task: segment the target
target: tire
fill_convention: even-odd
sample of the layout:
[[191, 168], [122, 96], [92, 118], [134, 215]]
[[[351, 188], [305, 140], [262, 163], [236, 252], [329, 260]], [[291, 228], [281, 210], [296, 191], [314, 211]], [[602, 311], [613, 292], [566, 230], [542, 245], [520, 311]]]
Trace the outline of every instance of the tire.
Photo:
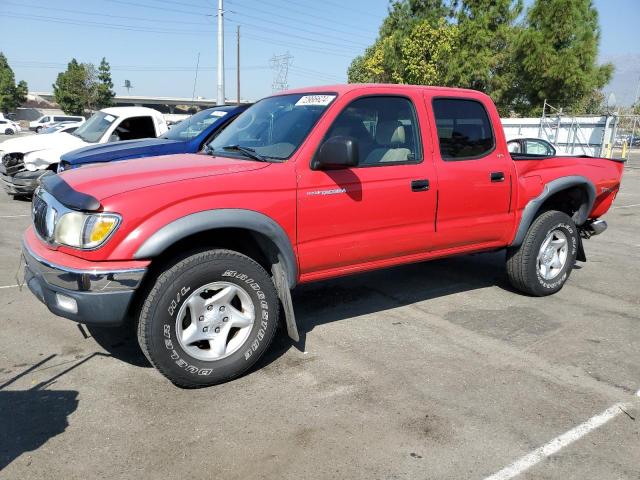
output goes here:
[[[522, 244], [518, 247], [512, 247], [507, 250], [507, 275], [513, 287], [525, 293], [535, 296], [544, 296], [553, 294], [559, 291], [568, 279], [575, 264], [578, 246], [578, 231], [573, 221], [567, 214], [557, 211], [546, 211], [536, 218], [529, 228]], [[543, 244], [548, 241], [546, 248], [542, 250]], [[566, 249], [561, 246], [564, 240]]]
[[42, 127], [36, 127], [35, 131], [36, 133], [40, 133], [40, 132], [42, 129]]
[[6, 134], [4, 135], [13, 135], [14, 133], [15, 132], [11, 129], [7, 128], [4, 133]]
[[279, 301], [272, 279], [262, 267], [247, 256], [228, 250], [210, 250], [191, 254], [169, 267], [160, 274], [145, 299], [140, 313], [137, 333], [141, 349], [152, 365], [177, 386], [191, 388], [214, 385], [236, 378], [253, 366], [269, 347], [278, 326]]

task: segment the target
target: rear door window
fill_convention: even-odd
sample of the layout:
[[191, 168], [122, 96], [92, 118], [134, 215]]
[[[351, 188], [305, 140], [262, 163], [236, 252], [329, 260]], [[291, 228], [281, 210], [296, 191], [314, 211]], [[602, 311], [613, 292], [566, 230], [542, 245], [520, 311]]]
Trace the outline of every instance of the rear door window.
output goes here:
[[484, 107], [480, 102], [468, 99], [437, 98], [432, 101], [438, 135], [441, 158], [446, 161], [468, 160], [482, 158], [495, 149], [495, 140], [492, 127], [487, 113]]
[[133, 117], [123, 120], [116, 128], [115, 132], [118, 136], [120, 140], [128, 140], [157, 137], [154, 123], [152, 117], [148, 116], [143, 116], [141, 117]]

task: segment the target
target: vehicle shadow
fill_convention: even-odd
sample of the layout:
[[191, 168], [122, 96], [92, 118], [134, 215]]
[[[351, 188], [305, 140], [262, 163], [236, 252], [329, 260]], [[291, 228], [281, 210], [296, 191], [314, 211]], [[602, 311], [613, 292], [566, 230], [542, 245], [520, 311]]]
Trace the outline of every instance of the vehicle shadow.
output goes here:
[[28, 390], [4, 390], [11, 384], [35, 371], [56, 357], [55, 353], [6, 381], [0, 387], [0, 472], [23, 453], [37, 450], [50, 439], [64, 432], [69, 425], [68, 418], [78, 407], [78, 398], [79, 392], [74, 390], [46, 390], [45, 388], [70, 371], [78, 367], [96, 356], [107, 355], [100, 353], [93, 353], [62, 371], [43, 381]]
[[380, 270], [299, 286], [293, 291], [293, 300], [300, 337], [300, 341], [296, 343], [287, 337], [285, 329], [281, 331], [274, 341], [271, 348], [251, 371], [259, 370], [275, 361], [292, 347], [304, 351], [307, 334], [320, 325], [373, 313], [380, 312], [412, 304], [463, 292], [494, 286], [509, 292], [515, 292], [508, 282], [505, 270], [505, 251], [469, 255], [407, 265]]
[[[269, 350], [246, 374], [259, 370], [275, 361], [292, 347], [304, 351], [307, 334], [316, 327], [328, 323], [345, 320], [362, 315], [389, 310], [406, 305], [467, 291], [494, 286], [510, 292], [514, 291], [507, 281], [505, 270], [505, 252], [496, 252], [462, 256], [389, 268], [300, 286], [293, 291], [293, 301], [300, 337], [300, 342], [294, 342], [287, 336], [285, 327], [280, 328]], [[87, 327], [94, 340], [113, 357], [138, 367], [152, 367], [138, 346], [137, 337], [131, 322], [125, 326], [116, 328], [96, 327]]]
[[117, 327], [84, 326], [89, 332], [90, 336], [89, 340], [92, 339], [112, 357], [134, 366], [150, 369], [151, 365], [141, 350], [137, 340], [137, 333], [135, 330], [135, 321], [127, 321], [123, 326]]

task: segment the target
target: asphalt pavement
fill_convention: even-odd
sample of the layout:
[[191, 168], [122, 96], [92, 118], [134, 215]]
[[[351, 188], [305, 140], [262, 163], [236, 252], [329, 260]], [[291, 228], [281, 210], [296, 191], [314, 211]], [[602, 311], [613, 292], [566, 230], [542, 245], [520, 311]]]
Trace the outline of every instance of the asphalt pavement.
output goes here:
[[227, 384], [200, 390], [177, 389], [148, 365], [133, 341], [112, 333], [84, 339], [75, 323], [53, 316], [28, 290], [15, 286], [21, 235], [29, 222], [30, 202], [0, 197], [0, 479], [180, 478], [203, 479], [288, 479], [315, 478], [356, 479], [640, 479], [640, 155], [626, 166], [622, 189], [606, 218], [610, 229], [585, 243], [588, 261], [579, 265], [562, 291], [548, 298], [531, 298], [512, 291], [504, 272], [504, 253], [473, 255], [412, 265], [303, 286], [294, 291], [294, 304], [303, 334], [304, 350], [296, 349], [281, 333], [265, 359], [248, 374]]

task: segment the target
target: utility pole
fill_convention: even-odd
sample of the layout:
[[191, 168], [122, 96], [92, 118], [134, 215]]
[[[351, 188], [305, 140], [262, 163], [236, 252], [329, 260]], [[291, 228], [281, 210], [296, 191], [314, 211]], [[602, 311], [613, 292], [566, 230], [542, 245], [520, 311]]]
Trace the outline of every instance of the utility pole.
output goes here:
[[237, 104], [239, 105], [241, 104], [240, 81], [240, 25], [238, 25], [237, 28]]
[[217, 16], [218, 20], [217, 51], [217, 75], [218, 79], [217, 86], [217, 98], [216, 103], [220, 106], [225, 104], [224, 65], [224, 19], [223, 0], [218, 0], [218, 11]]

